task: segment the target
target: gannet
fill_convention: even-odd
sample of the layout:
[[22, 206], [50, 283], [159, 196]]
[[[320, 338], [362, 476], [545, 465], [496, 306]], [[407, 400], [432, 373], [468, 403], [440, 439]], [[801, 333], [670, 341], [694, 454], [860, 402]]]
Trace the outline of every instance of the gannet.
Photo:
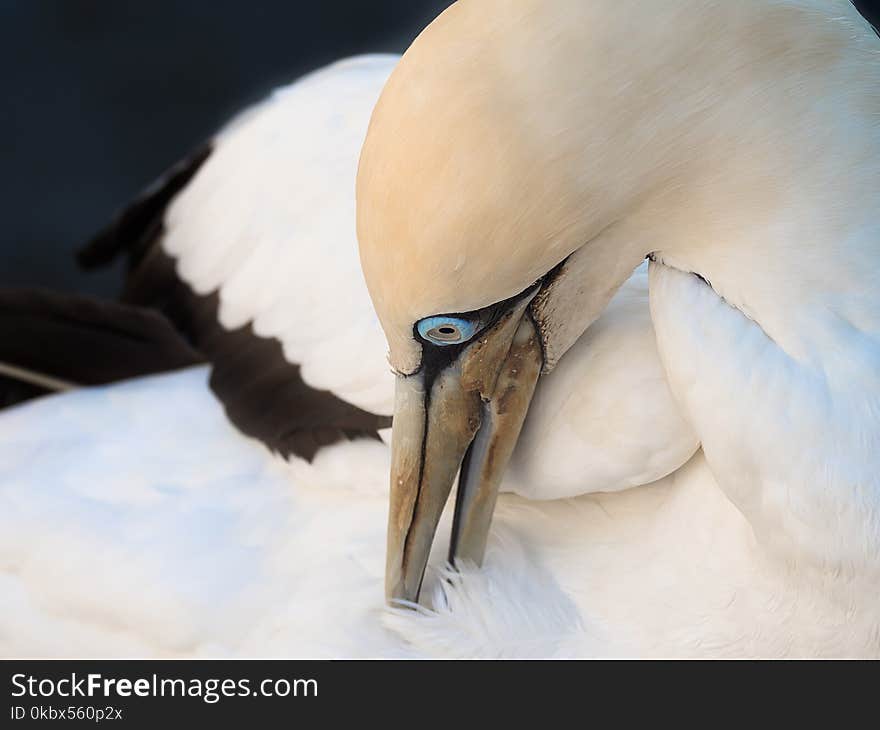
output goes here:
[[[355, 298], [347, 287], [309, 275], [322, 270], [305, 238], [268, 246], [256, 265], [261, 239], [234, 229], [211, 254], [204, 235], [182, 242], [179, 254], [164, 244], [192, 215], [200, 178], [222, 145], [196, 155], [134, 208], [144, 249], [219, 311], [221, 329], [273, 335], [287, 363], [313, 388], [324, 372], [360, 372], [340, 353], [373, 352], [386, 383], [396, 380], [391, 513], [388, 527], [387, 596], [406, 601], [417, 599], [434, 528], [459, 462], [469, 449], [452, 539], [453, 557], [464, 558], [458, 572], [428, 578], [434, 609], [385, 614], [410, 651], [427, 654], [811, 655], [877, 653], [877, 616], [869, 597], [875, 587], [871, 398], [870, 275], [858, 247], [870, 251], [871, 236], [858, 239], [861, 219], [870, 220], [870, 156], [877, 139], [869, 122], [843, 113], [872, 99], [866, 73], [876, 42], [852, 9], [803, 3], [672, 3], [646, 28], [634, 3], [478, 3], [463, 0], [431, 24], [396, 68], [373, 116], [358, 175], [358, 239], [368, 289], [379, 320], [366, 319], [381, 342], [373, 351], [359, 345], [360, 320], [323, 351], [346, 316], [324, 327], [321, 308]], [[377, 605], [356, 601], [330, 573], [377, 558], [372, 526], [350, 516], [355, 506], [375, 517], [375, 507], [340, 500], [335, 516], [304, 499], [311, 540], [343, 513], [348, 535], [314, 571], [297, 577], [324, 590], [309, 616], [348, 595], [358, 607], [303, 642], [325, 639], [348, 620], [363, 630], [365, 616], [376, 617]], [[279, 290], [307, 302], [291, 333], [305, 332], [300, 359], [319, 349], [312, 371], [292, 356], [254, 310], [233, 317], [231, 280], [247, 281], [239, 302], [270, 302]], [[646, 255], [650, 260], [650, 322], [641, 310], [640, 350], [618, 350], [627, 329], [616, 301], [644, 280], [644, 268], [629, 277]], [[51, 404], [72, 404], [91, 395], [87, 390], [10, 411], [0, 422], [19, 434], [18, 445], [47, 449], [34, 424], [49, 418]], [[639, 489], [530, 503], [502, 495], [490, 529], [488, 518], [504, 464], [485, 458], [494, 445], [511, 452], [511, 470], [502, 477], [527, 497], [550, 498], [621, 489], [669, 475]], [[620, 431], [591, 427], [590, 392], [648, 440], [627, 450]], [[295, 607], [286, 606], [236, 645], [265, 652], [284, 621], [308, 621]], [[104, 402], [126, 408], [126, 388], [149, 394], [140, 403], [160, 403], [164, 379], [108, 389]], [[683, 436], [675, 457], [650, 467], [669, 441], [651, 431], [662, 416]], [[440, 398], [424, 405], [419, 383], [435, 367], [435, 387], [458, 400], [437, 420]], [[856, 135], [821, 134], [823, 154], [801, 159], [818, 130], [838, 129], [838, 118], [862, 120]], [[331, 461], [335, 448], [383, 449], [371, 440], [322, 446], [312, 453], [315, 463]], [[231, 191], [212, 209], [215, 224], [247, 196], [230, 183]], [[424, 442], [426, 491], [414, 495], [412, 462]], [[830, 267], [822, 228], [841, 234], [833, 239], [843, 258]], [[409, 541], [402, 532], [413, 499], [430, 509], [415, 513]], [[834, 104], [815, 105], [815, 88], [840, 93]], [[588, 446], [594, 433], [624, 447], [622, 451]], [[813, 320], [826, 295], [837, 318]], [[156, 422], [126, 423], [127, 431], [147, 436]], [[379, 364], [387, 337], [395, 378]], [[325, 391], [374, 416], [335, 385]], [[458, 373], [480, 375], [477, 399]], [[845, 444], [843, 421], [853, 423], [861, 437]], [[241, 639], [241, 619], [217, 630]], [[800, 480], [825, 464], [826, 482]], [[281, 226], [268, 209], [251, 220]], [[866, 329], [850, 331], [848, 344], [839, 319]], [[369, 642], [373, 652], [393, 653], [389, 644]], [[230, 268], [197, 284], [199, 272]], [[26, 462], [15, 472], [17, 485], [30, 474]], [[193, 650], [177, 635], [171, 651]], [[94, 465], [97, 441], [82, 449]], [[848, 286], [828, 287], [836, 270]], [[287, 543], [285, 556], [312, 543]], [[432, 561], [441, 567], [447, 550], [435, 551]], [[261, 118], [257, 110], [229, 128]], [[486, 549], [483, 571], [470, 568]], [[266, 324], [284, 323], [283, 307]], [[302, 258], [305, 277], [288, 262]]]
[[[331, 412], [315, 408], [305, 422], [295, 408], [305, 387], [322, 400], [391, 415], [395, 379], [385, 360], [385, 342], [360, 272], [355, 231], [355, 181], [358, 156], [375, 100], [397, 57], [361, 57], [332, 65], [273, 94], [218, 134], [196, 163], [178, 165], [123, 213], [87, 251], [94, 261], [101, 246], [139, 247], [122, 304], [46, 292], [4, 291], [0, 360], [38, 378], [36, 385], [69, 391], [0, 413], [0, 492], [6, 608], [0, 630], [6, 655], [377, 655], [543, 655], [578, 652], [565, 639], [581, 625], [568, 597], [554, 594], [540, 568], [512, 560], [502, 518], [496, 531], [509, 550], [500, 578], [514, 607], [526, 586], [545, 597], [526, 612], [507, 613], [497, 596], [494, 620], [459, 609], [446, 617], [453, 632], [434, 643], [428, 623], [420, 629], [393, 613], [382, 619], [381, 576], [389, 461], [387, 446], [363, 434], [280, 440], [259, 423], [324, 427]], [[661, 479], [689, 460], [699, 446], [693, 431], [674, 406], [656, 348], [647, 301], [647, 269], [643, 265], [630, 278], [603, 316], [539, 389], [504, 489], [537, 500], [594, 490], [611, 492]], [[198, 285], [199, 265], [216, 265], [218, 248], [234, 258], [216, 290]], [[209, 383], [236, 425], [285, 460], [273, 459], [229, 427], [206, 391]], [[289, 329], [264, 330], [255, 294], [280, 300], [274, 313]], [[179, 367], [182, 372], [90, 390], [78, 386]], [[268, 397], [282, 402], [265, 421], [241, 421], [234, 399], [259, 417]], [[291, 120], [308, 132], [307, 143], [288, 142]], [[434, 579], [442, 592], [445, 554], [436, 554]], [[246, 325], [222, 319], [238, 300]], [[233, 287], [248, 267], [254, 289]], [[242, 198], [254, 207], [253, 218], [239, 219]], [[509, 514], [533, 514], [535, 508], [522, 500]], [[360, 359], [338, 358], [355, 342]], [[344, 294], [318, 307], [329, 290]], [[271, 197], [277, 185], [290, 193], [289, 198]], [[213, 373], [192, 365], [208, 358]], [[283, 445], [306, 446], [300, 455]]]
[[763, 559], [812, 586], [869, 626], [863, 641], [876, 649], [880, 532], [880, 305], [877, 210], [880, 175], [880, 40], [850, 2], [678, 0], [653, 10], [647, 23], [644, 3], [627, 0], [523, 0], [516, 2], [462, 0], [445, 11], [416, 39], [392, 72], [373, 113], [357, 176], [357, 220], [362, 266], [397, 374], [385, 591], [392, 602], [417, 600], [435, 528], [461, 462], [451, 555], [480, 561], [500, 477], [541, 372], [547, 377], [638, 264], [649, 257], [651, 313], [661, 357], [678, 408], [695, 430], [711, 475], [752, 529]]
[[[235, 426], [281, 456], [312, 461], [322, 449], [344, 458], [348, 439], [376, 438], [390, 427], [395, 381], [386, 358], [386, 344], [364, 282], [357, 253], [354, 188], [360, 150], [375, 101], [399, 56], [377, 55], [342, 60], [274, 92], [269, 99], [242, 113], [189, 157], [176, 165], [117, 216], [79, 255], [90, 268], [125, 254], [129, 268], [121, 303], [88, 301], [49, 293], [11, 292], [6, 297], [20, 315], [18, 334], [0, 342], [0, 359], [76, 384], [114, 381], [131, 368], [130, 376], [179, 368], [199, 361], [193, 347], [211, 364], [210, 384]], [[609, 491], [654, 481], [679, 468], [697, 449], [697, 438], [673, 405], [651, 337], [645, 296], [647, 272], [639, 271], [622, 297], [617, 337], [630, 353], [643, 353], [639, 365], [624, 370], [586, 338], [571, 359], [568, 387], [542, 387], [544, 408], [536, 410], [509, 487], [521, 493], [545, 498], [576, 495], [591, 484]], [[604, 366], [603, 388], [584, 381], [584, 369]], [[92, 335], [111, 339], [115, 327], [127, 335], [115, 351]], [[575, 388], [592, 406], [573, 409], [568, 388]], [[174, 324], [187, 340], [174, 342], [160, 315]], [[554, 448], [568, 449], [565, 469], [559, 469]], [[70, 323], [91, 325], [88, 338]], [[36, 339], [62, 342], [47, 351]], [[627, 394], [615, 385], [625, 379], [631, 384]], [[143, 347], [129, 355], [132, 340]]]
[[[623, 287], [591, 331], [580, 368], [561, 376], [581, 381], [581, 394], [605, 415], [583, 422], [583, 441], [571, 426], [580, 410], [546, 379], [534, 403], [547, 407], [531, 425], [558, 434], [560, 447], [580, 449], [594, 487], [620, 489], [621, 502], [606, 494], [604, 505], [567, 500], [538, 501], [502, 494], [482, 571], [464, 565], [458, 576], [447, 575], [445, 545], [435, 553], [424, 599], [431, 610], [386, 611], [382, 588], [390, 458], [388, 446], [374, 439], [357, 439], [321, 448], [310, 463], [298, 457], [278, 458], [231, 426], [210, 388], [207, 365], [52, 395], [0, 412], [0, 653], [4, 656], [110, 656], [463, 657], [608, 655], [641, 651], [613, 634], [606, 637], [563, 585], [581, 583], [585, 564], [599, 565], [610, 541], [617, 556], [646, 545], [624, 539], [628, 531], [642, 532], [653, 511], [642, 506], [628, 521], [616, 519], [617, 510], [628, 511], [628, 480], [645, 478], [637, 470], [657, 468], [632, 439], [657, 439], [656, 461], [686, 459], [697, 448], [694, 434], [686, 425], [662, 439], [657, 420], [636, 409], [637, 401], [597, 383], [624, 384], [650, 394], [667, 392], [648, 312], [646, 270], [640, 269]], [[512, 468], [504, 489], [538, 497], [545, 490], [570, 489], [572, 476], [559, 463], [547, 468], [522, 455], [543, 478]], [[676, 495], [673, 476], [645, 488], [649, 504], [698, 502]], [[654, 406], [668, 413], [671, 395], [660, 395]], [[635, 420], [622, 430], [629, 409]], [[684, 641], [677, 653], [694, 651]], [[357, 258], [353, 231], [351, 254]]]

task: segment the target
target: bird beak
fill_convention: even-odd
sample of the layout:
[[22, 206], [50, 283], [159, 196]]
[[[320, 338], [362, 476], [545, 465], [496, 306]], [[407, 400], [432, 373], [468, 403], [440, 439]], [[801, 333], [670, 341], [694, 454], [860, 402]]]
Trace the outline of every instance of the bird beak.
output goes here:
[[386, 599], [391, 603], [417, 601], [435, 532], [456, 476], [461, 466], [449, 559], [454, 566], [456, 559], [465, 558], [479, 564], [482, 560], [491, 519], [504, 470], [518, 438], [543, 362], [540, 340], [527, 308], [538, 289], [537, 285], [517, 299], [497, 321], [442, 364], [426, 364], [414, 375], [398, 376], [393, 420], [391, 481], [386, 570]]

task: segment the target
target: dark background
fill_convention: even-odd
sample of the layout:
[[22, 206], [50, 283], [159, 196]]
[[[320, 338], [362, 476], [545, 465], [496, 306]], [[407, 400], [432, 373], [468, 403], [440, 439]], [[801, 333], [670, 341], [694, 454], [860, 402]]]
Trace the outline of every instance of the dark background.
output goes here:
[[374, 52], [402, 52], [425, 25], [450, 4], [448, 0], [165, 0], [0, 0], [0, 202], [0, 286], [41, 286], [107, 295], [117, 291], [117, 272], [81, 273], [72, 258], [75, 249], [109, 220], [118, 207], [214, 131], [243, 106], [260, 99], [273, 87], [289, 82], [308, 71], [345, 56]]
[[[72, 256], [76, 248], [111, 218], [115, 210], [243, 106], [262, 97], [268, 90], [340, 57], [367, 52], [402, 51], [426, 24], [450, 3], [446, 0], [251, 0], [0, 0], [0, 57], [2, 105], [0, 109], [0, 286], [40, 286], [106, 295], [115, 293], [119, 275], [113, 271], [85, 274], [78, 272]], [[880, 0], [862, 0], [856, 4], [877, 27]]]

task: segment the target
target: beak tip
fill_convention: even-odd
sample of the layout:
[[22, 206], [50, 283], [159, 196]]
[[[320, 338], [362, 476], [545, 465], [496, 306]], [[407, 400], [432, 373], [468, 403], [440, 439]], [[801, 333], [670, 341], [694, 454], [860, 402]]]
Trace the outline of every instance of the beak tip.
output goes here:
[[415, 588], [406, 585], [406, 581], [399, 575], [386, 580], [385, 593], [385, 601], [388, 606], [394, 608], [412, 608], [418, 605], [421, 586], [421, 579]]

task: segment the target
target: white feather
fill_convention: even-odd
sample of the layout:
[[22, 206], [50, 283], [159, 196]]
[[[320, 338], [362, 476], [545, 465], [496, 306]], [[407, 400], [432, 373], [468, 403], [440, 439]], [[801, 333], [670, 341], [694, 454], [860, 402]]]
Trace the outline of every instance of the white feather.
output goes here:
[[388, 450], [382, 443], [357, 442], [320, 453], [316, 470], [283, 463], [232, 429], [206, 385], [206, 369], [199, 369], [47, 397], [0, 415], [0, 653], [6, 656], [535, 656], [869, 654], [878, 652], [876, 621], [835, 601], [797, 573], [765, 559], [746, 520], [715, 484], [700, 451], [683, 469], [649, 487], [549, 502], [530, 502], [509, 494], [500, 497], [485, 566], [442, 582], [450, 519], [443, 520], [425, 586], [435, 608], [406, 613], [383, 607], [383, 591]]
[[642, 264], [621, 287], [600, 317], [567, 353], [551, 375], [541, 378], [519, 441], [510, 464], [505, 488], [530, 499], [552, 499], [599, 491], [610, 492], [652, 482], [674, 471], [688, 460], [700, 445], [697, 436], [682, 416], [670, 392], [658, 354], [649, 308], [647, 266]]
[[[364, 56], [333, 64], [275, 92], [267, 101], [243, 113], [218, 135], [211, 156], [168, 210], [163, 247], [178, 259], [178, 271], [200, 293], [220, 289], [220, 321], [230, 329], [253, 321], [256, 334], [281, 340], [286, 358], [301, 365], [301, 375], [312, 387], [326, 389], [367, 410], [388, 415], [393, 409], [393, 377], [385, 358], [386, 342], [366, 290], [358, 256], [355, 228], [354, 184], [359, 154], [372, 108], [397, 56]], [[699, 443], [671, 400], [656, 350], [647, 302], [647, 273], [642, 266], [616, 296], [605, 315], [562, 364], [557, 374], [541, 381], [506, 488], [527, 497], [547, 499], [593, 491], [609, 491], [654, 481], [686, 462]]]
[[314, 388], [330, 390], [343, 399], [372, 412], [390, 415], [393, 405], [393, 380], [385, 355], [385, 339], [372, 308], [360, 268], [355, 231], [354, 188], [358, 157], [374, 104], [397, 56], [363, 56], [331, 65], [275, 92], [269, 100], [245, 112], [217, 136], [210, 156], [187, 187], [168, 208], [163, 248], [177, 259], [178, 274], [200, 294], [219, 290], [221, 324], [231, 329], [253, 322], [256, 334], [281, 340], [286, 358], [301, 365], [301, 377]]

